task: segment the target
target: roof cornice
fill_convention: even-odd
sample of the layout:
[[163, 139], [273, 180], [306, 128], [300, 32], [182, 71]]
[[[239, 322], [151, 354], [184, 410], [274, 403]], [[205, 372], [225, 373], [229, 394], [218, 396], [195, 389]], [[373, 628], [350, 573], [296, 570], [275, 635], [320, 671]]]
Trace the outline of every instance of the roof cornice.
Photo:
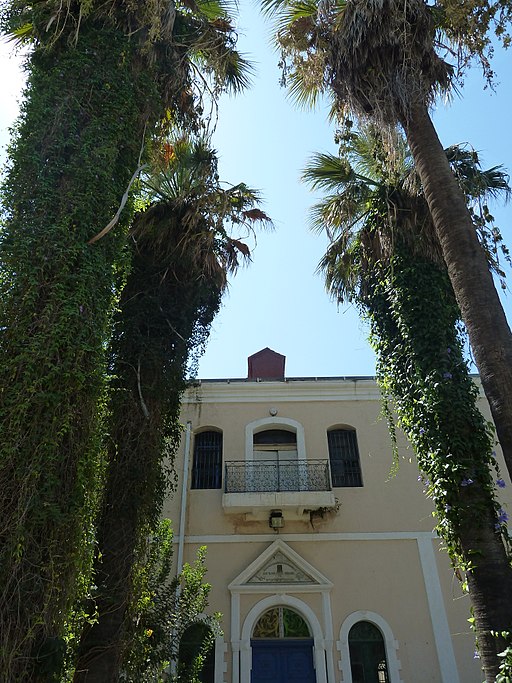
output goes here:
[[374, 378], [366, 377], [348, 377], [344, 378], [292, 378], [281, 381], [215, 380], [198, 381], [185, 392], [182, 403], [188, 404], [199, 403], [248, 402], [289, 401], [338, 401], [349, 400], [353, 401], [380, 400], [380, 392]]

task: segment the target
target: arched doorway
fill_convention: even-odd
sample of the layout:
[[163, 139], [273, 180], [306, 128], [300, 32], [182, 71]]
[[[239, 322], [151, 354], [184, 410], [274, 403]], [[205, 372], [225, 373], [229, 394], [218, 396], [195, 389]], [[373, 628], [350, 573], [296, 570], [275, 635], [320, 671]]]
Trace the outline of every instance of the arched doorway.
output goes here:
[[276, 606], [268, 610], [259, 618], [254, 627], [251, 640], [252, 660], [251, 683], [316, 683], [316, 679], [313, 662], [313, 642], [309, 626], [299, 613], [285, 606]]
[[195, 622], [186, 628], [180, 640], [178, 660], [178, 676], [184, 680], [191, 680], [192, 678], [201, 683], [214, 683], [215, 656], [214, 637], [212, 631], [208, 625], [202, 622]]
[[377, 626], [367, 621], [359, 621], [350, 628], [348, 639], [352, 677], [352, 683], [389, 683], [388, 669], [384, 639]]

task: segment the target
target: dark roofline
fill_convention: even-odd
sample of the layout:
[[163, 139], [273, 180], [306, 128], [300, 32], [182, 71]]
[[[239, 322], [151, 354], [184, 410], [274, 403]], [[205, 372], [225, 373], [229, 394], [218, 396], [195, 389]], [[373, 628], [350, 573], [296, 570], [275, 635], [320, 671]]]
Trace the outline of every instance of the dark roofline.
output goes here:
[[[365, 381], [376, 381], [375, 376], [340, 376], [314, 377], [310, 376], [308, 377], [289, 377], [282, 379], [263, 379], [233, 378], [212, 378], [204, 379], [198, 378], [190, 379], [189, 383], [193, 385], [195, 383], [203, 384], [216, 383], [235, 383], [258, 384], [271, 382], [276, 383], [307, 382], [332, 381], [346, 381], [350, 382]], [[478, 373], [469, 373], [474, 380], [479, 378]]]
[[318, 381], [350, 381], [375, 380], [374, 376], [332, 376], [328, 377], [287, 377], [283, 379], [263, 379], [233, 378], [211, 378], [205, 379], [197, 378], [189, 380], [191, 383], [198, 382], [203, 384], [212, 383], [245, 383], [249, 384], [269, 382], [278, 383], [276, 382], [283, 383], [303, 381], [317, 382]]

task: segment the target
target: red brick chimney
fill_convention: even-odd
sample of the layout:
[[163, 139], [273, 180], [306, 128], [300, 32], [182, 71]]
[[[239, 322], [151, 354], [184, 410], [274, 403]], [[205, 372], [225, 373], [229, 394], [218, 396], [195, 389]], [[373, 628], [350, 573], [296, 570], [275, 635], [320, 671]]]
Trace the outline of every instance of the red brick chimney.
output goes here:
[[248, 379], [253, 380], [261, 379], [262, 380], [284, 380], [285, 374], [285, 363], [286, 357], [267, 347], [248, 357]]

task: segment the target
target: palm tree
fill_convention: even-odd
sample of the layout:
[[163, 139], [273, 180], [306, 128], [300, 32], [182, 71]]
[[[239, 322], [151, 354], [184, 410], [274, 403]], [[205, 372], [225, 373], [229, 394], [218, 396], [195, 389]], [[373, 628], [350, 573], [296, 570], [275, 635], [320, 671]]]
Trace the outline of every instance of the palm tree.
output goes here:
[[[243, 58], [235, 51], [231, 19], [218, 1], [176, 6], [168, 2], [25, 2], [14, 0], [1, 4], [0, 31], [30, 42], [32, 50], [27, 58], [28, 83], [20, 117], [9, 152], [8, 170], [2, 189], [0, 252], [0, 480], [2, 488], [0, 507], [0, 668], [5, 679], [14, 682], [51, 675], [59, 660], [72, 603], [87, 582], [93, 546], [94, 519], [100, 486], [99, 447], [107, 345], [132, 207], [130, 200], [121, 214], [134, 177], [147, 157], [147, 142], [156, 130], [162, 132], [171, 111], [184, 125], [199, 126], [194, 104], [210, 79], [204, 64], [213, 72], [213, 95], [222, 82], [241, 88], [247, 77]], [[114, 216], [121, 215], [115, 230], [97, 244], [88, 244]]]
[[268, 222], [267, 216], [256, 207], [257, 194], [242, 184], [223, 190], [218, 179], [216, 155], [203, 140], [178, 139], [165, 144], [164, 157], [159, 172], [145, 181], [147, 207], [136, 215], [130, 232], [133, 252], [132, 268], [122, 293], [119, 311], [116, 316], [111, 352], [112, 388], [109, 431], [107, 484], [99, 524], [95, 583], [97, 587], [93, 608], [98, 614], [97, 621], [85, 629], [81, 642], [74, 681], [100, 682], [117, 680], [123, 655], [126, 651], [127, 609], [134, 598], [133, 572], [142, 555], [146, 538], [156, 529], [167, 485], [164, 457], [171, 461], [180, 438], [179, 421], [180, 397], [185, 385], [186, 370], [192, 356], [201, 352], [207, 339], [210, 324], [220, 305], [228, 274], [236, 271], [240, 260], [249, 258], [249, 250], [243, 242], [227, 235], [226, 223], [251, 231], [255, 221]]
[[[512, 477], [512, 335], [492, 279], [485, 254], [481, 248], [464, 197], [455, 179], [429, 115], [429, 107], [438, 92], [449, 89], [452, 77], [452, 67], [439, 57], [435, 50], [436, 32], [433, 11], [423, 0], [415, 0], [405, 3], [395, 0], [374, 3], [361, 0], [336, 2], [332, 0], [263, 0], [263, 8], [278, 15], [278, 42], [283, 51], [284, 74], [292, 94], [303, 104], [313, 103], [321, 92], [327, 92], [333, 101], [333, 114], [342, 118], [350, 114], [362, 121], [371, 121], [385, 131], [400, 125], [405, 132], [456, 298], [467, 330], [485, 393], [489, 403], [509, 472]], [[468, 36], [448, 26], [451, 37], [465, 41], [465, 46], [470, 52], [476, 35]]]
[[[328, 191], [330, 195], [315, 206], [312, 217], [314, 227], [327, 229], [331, 242], [319, 268], [325, 273], [328, 291], [339, 301], [353, 300], [370, 323], [374, 347], [377, 353], [379, 382], [384, 395], [393, 401], [399, 421], [414, 446], [422, 474], [428, 479], [427, 489], [433, 498], [439, 522], [437, 529], [445, 541], [457, 571], [464, 571], [473, 607], [479, 648], [487, 681], [494, 681], [500, 664], [497, 655], [505, 643], [492, 635], [510, 630], [512, 622], [512, 573], [508, 557], [508, 537], [501, 526], [505, 518], [495, 500], [491, 475], [493, 438], [476, 406], [478, 392], [469, 375], [457, 326], [460, 315], [433, 230], [432, 220], [408, 151], [400, 137], [393, 143], [394, 157], [391, 161], [382, 140], [371, 134], [351, 134], [343, 158], [317, 154], [303, 175], [315, 187]], [[505, 176], [498, 168], [481, 172], [472, 155], [452, 148], [450, 155], [474, 196], [482, 199], [506, 186]]]

